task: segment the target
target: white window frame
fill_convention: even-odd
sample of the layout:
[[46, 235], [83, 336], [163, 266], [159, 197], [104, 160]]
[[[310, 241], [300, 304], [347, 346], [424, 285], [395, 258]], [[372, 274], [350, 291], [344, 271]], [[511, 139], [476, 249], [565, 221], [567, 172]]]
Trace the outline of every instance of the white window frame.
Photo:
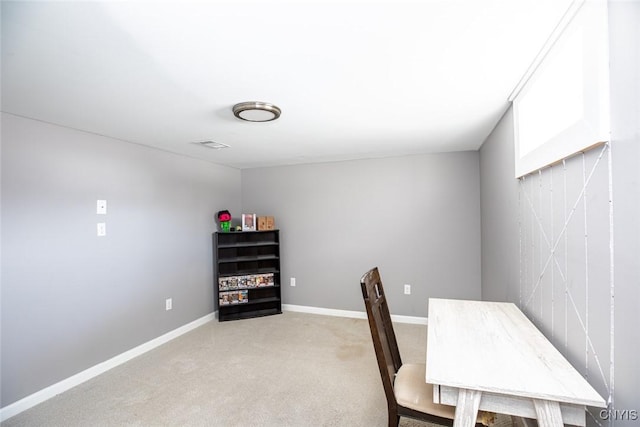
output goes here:
[[[572, 4], [556, 32], [547, 43], [547, 47], [537, 63], [533, 64], [520, 87], [512, 96], [514, 116], [515, 176], [518, 178], [553, 164], [574, 154], [605, 142], [610, 139], [609, 108], [608, 20], [606, 1], [594, 0], [583, 1]], [[563, 89], [563, 84], [568, 86], [577, 81], [582, 83], [582, 107], [579, 115], [571, 114], [552, 136], [532, 142], [530, 137], [527, 145], [523, 144], [529, 136], [522, 133], [526, 126], [520, 124], [544, 126], [551, 121], [545, 122], [545, 107], [567, 101], [568, 105], [577, 100], [564, 100], [560, 98], [563, 90], [556, 91], [559, 98], [555, 99], [550, 97], [535, 108], [522, 108], [531, 97], [552, 91], [550, 87], [540, 88], [554, 79], [555, 87]], [[574, 76], [575, 80], [562, 81], [563, 76], [546, 73], [559, 63], [568, 53], [582, 61], [576, 69], [581, 68], [581, 74]], [[582, 44], [581, 52], [577, 53], [567, 50]], [[571, 45], [577, 38], [579, 43]]]

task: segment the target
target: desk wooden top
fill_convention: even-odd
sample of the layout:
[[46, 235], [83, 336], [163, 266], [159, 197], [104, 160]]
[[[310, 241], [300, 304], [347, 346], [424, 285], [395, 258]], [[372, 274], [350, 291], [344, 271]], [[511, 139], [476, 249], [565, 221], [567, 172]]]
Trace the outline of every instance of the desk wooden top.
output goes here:
[[428, 319], [427, 370], [426, 379], [428, 383], [524, 397], [600, 407], [606, 407], [605, 401], [513, 303], [507, 303], [438, 299], [430, 298], [429, 303]]

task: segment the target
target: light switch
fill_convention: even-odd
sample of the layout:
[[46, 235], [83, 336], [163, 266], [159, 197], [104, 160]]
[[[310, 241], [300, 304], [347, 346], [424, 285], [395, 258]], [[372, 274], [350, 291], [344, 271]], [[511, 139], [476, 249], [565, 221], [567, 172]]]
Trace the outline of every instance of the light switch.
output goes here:
[[96, 213], [99, 214], [106, 215], [107, 213], [107, 201], [105, 200], [97, 200], [97, 208]]
[[106, 223], [97, 223], [97, 236], [103, 237], [101, 236], [106, 236]]

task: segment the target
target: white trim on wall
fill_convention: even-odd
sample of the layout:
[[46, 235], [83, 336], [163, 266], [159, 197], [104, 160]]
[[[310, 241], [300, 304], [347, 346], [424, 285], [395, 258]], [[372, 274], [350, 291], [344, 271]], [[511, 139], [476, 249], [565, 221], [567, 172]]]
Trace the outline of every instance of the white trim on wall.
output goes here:
[[[300, 312], [314, 314], [326, 315], [342, 317], [362, 319], [367, 319], [366, 312], [332, 309], [317, 307], [283, 304], [282, 307], [284, 311]], [[425, 317], [420, 317], [400, 315], [391, 315], [392, 321], [400, 323], [417, 324], [426, 325], [429, 320]]]

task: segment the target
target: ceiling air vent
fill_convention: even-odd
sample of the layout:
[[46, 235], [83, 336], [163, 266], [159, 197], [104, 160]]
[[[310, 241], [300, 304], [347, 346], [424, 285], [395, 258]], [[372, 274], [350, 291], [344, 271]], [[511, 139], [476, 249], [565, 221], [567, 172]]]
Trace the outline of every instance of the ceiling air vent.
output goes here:
[[230, 146], [225, 144], [217, 142], [212, 141], [208, 141], [194, 142], [194, 144], [201, 145], [201, 146], [209, 148], [218, 150], [219, 149], [227, 148]]

